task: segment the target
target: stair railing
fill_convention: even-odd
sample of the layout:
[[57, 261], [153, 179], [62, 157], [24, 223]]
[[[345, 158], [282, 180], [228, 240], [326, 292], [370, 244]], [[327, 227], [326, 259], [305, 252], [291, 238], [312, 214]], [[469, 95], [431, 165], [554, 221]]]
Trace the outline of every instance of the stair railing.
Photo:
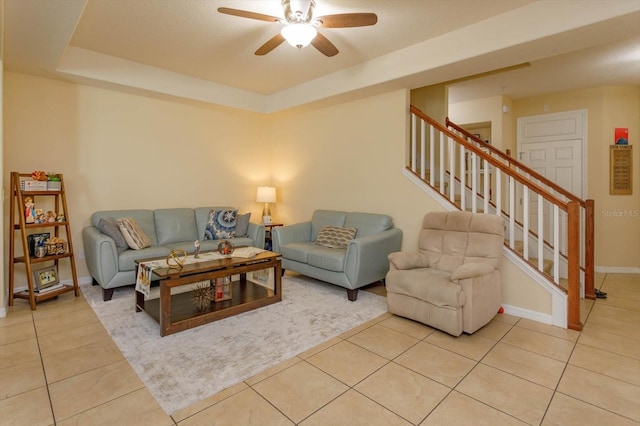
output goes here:
[[[444, 196], [459, 209], [477, 212], [481, 203], [484, 212], [492, 212], [507, 218], [509, 242], [507, 246], [515, 252], [515, 236], [520, 233], [523, 241], [523, 251], [520, 256], [568, 295], [567, 324], [569, 328], [579, 330], [583, 327], [580, 321], [580, 277], [582, 272], [585, 286], [585, 298], [596, 299], [593, 289], [594, 273], [594, 200], [582, 200], [513, 158], [477, 138], [447, 119], [447, 128], [411, 105], [411, 139], [409, 171]], [[553, 262], [552, 274], [545, 272], [544, 258], [550, 251]], [[562, 274], [566, 276], [567, 290], [561, 286], [560, 259], [567, 266]], [[530, 244], [537, 253], [537, 264], [533, 264], [529, 255]]]

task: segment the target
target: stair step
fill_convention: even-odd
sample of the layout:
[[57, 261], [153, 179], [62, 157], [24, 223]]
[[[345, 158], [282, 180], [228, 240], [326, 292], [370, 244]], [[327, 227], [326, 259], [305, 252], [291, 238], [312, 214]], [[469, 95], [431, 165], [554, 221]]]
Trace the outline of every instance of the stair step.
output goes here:
[[[549, 259], [543, 259], [543, 271], [549, 275], [553, 274], [552, 273], [553, 265], [553, 261]], [[514, 242], [514, 250], [522, 255], [524, 251], [523, 241], [518, 240]], [[538, 258], [533, 258], [531, 257], [527, 260], [537, 268], [538, 266]]]
[[[484, 207], [479, 205], [476, 208], [476, 213], [484, 213]], [[466, 207], [465, 211], [472, 212], [472, 207]]]

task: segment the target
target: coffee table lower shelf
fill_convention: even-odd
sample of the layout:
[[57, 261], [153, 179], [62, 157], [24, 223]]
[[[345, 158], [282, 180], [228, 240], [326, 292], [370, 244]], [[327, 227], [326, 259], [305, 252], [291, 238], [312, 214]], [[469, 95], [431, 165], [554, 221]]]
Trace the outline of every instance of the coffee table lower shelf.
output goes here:
[[[164, 327], [161, 327], [161, 335], [171, 334], [262, 307], [281, 301], [281, 296], [274, 294], [274, 291], [260, 285], [255, 284], [249, 281], [233, 281], [232, 299], [218, 302], [212, 302], [206, 310], [199, 310], [191, 300], [192, 295], [191, 291], [171, 296], [171, 315], [170, 322], [164, 334], [162, 332]], [[144, 300], [138, 299], [136, 310], [143, 310], [157, 322], [161, 324], [160, 303], [160, 298]]]

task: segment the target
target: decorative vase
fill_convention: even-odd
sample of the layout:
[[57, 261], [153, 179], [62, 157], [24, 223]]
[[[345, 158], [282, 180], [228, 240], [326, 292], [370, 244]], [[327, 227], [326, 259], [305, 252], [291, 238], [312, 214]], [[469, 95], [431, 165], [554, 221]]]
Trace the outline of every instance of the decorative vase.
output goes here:
[[47, 181], [47, 190], [56, 191], [60, 191], [61, 189], [61, 181]]
[[228, 255], [232, 254], [234, 250], [234, 246], [231, 242], [227, 240], [224, 240], [218, 244], [218, 252], [223, 255]]

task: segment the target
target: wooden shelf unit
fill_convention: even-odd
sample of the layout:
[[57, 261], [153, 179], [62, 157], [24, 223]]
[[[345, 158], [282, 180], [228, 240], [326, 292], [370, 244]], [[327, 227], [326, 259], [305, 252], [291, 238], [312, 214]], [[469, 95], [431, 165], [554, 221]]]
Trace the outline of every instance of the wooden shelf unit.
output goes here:
[[[13, 305], [14, 298], [28, 299], [32, 310], [35, 310], [38, 302], [53, 298], [67, 292], [74, 291], [77, 298], [80, 294], [77, 276], [65, 190], [63, 175], [59, 174], [61, 182], [61, 190], [24, 191], [21, 187], [20, 181], [29, 179], [31, 175], [27, 173], [11, 172], [11, 179], [10, 226], [9, 233], [10, 245], [9, 254], [10, 258], [9, 267], [9, 306]], [[56, 273], [59, 274], [59, 263], [61, 259], [69, 259], [72, 275], [73, 284], [65, 284], [60, 288], [41, 294], [36, 293], [33, 274], [34, 270], [33, 265], [44, 264], [51, 261], [56, 269]], [[55, 237], [60, 237], [60, 229], [64, 231], [68, 246], [67, 251], [61, 254], [47, 255], [40, 258], [30, 255], [27, 238], [31, 230], [40, 230], [44, 228], [51, 228]], [[32, 197], [35, 203], [36, 198], [52, 197], [55, 211], [63, 214], [64, 218], [63, 222], [39, 223], [31, 224], [26, 222], [24, 211], [26, 197]], [[15, 292], [15, 264], [24, 264], [28, 289]], [[16, 241], [18, 237], [22, 243], [23, 255], [16, 256]], [[15, 235], [18, 230], [21, 236]]]

